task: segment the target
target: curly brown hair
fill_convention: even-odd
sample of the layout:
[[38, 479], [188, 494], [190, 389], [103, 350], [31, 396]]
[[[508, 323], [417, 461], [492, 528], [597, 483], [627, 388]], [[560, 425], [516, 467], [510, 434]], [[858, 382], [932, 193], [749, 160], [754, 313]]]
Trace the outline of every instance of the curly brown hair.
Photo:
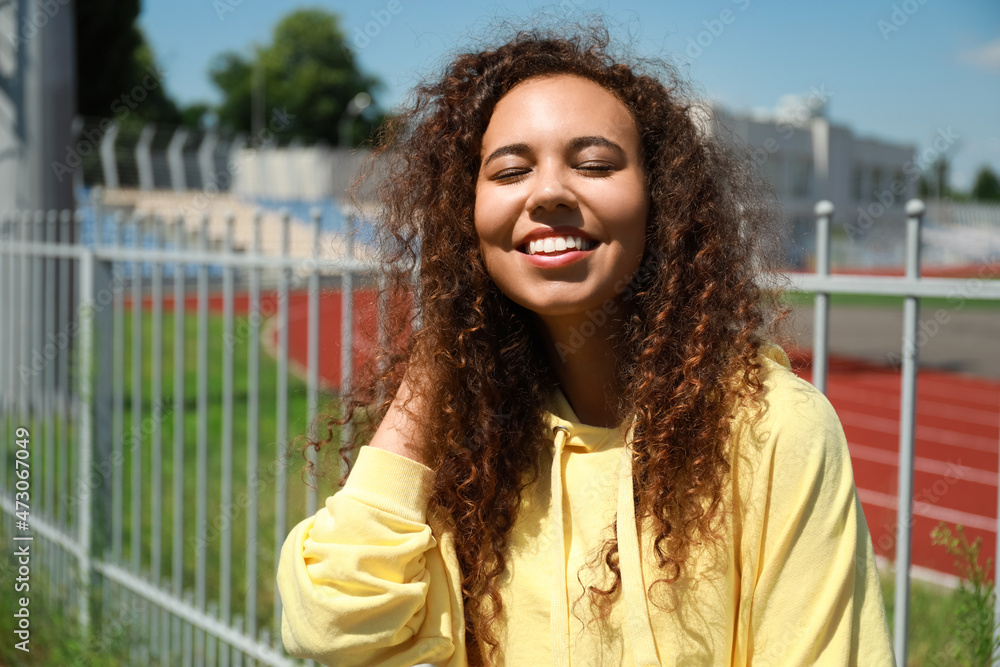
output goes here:
[[[741, 152], [698, 124], [696, 101], [676, 69], [663, 62], [632, 62], [611, 54], [608, 32], [600, 22], [564, 33], [540, 29], [522, 31], [496, 46], [456, 56], [438, 79], [418, 86], [407, 108], [384, 127], [366, 167], [363, 183], [374, 183], [380, 207], [377, 231], [387, 297], [394, 306], [383, 311], [385, 331], [402, 332], [383, 344], [368, 381], [351, 393], [338, 417], [326, 417], [329, 436], [335, 423], [361, 425], [341, 454], [349, 472], [349, 451], [366, 441], [388, 409], [409, 366], [420, 366], [423, 414], [435, 416], [419, 423], [425, 463], [437, 472], [428, 511], [453, 530], [462, 579], [468, 656], [472, 664], [492, 663], [500, 645], [492, 626], [504, 611], [497, 581], [507, 566], [510, 535], [519, 511], [522, 491], [540, 474], [540, 454], [552, 439], [543, 426], [547, 398], [557, 387], [534, 315], [507, 298], [493, 283], [483, 263], [473, 215], [482, 138], [498, 100], [520, 82], [543, 75], [574, 74], [594, 81], [618, 97], [636, 119], [651, 197], [644, 258], [626, 293], [629, 316], [618, 346], [619, 414], [634, 416], [634, 490], [638, 517], [652, 517], [658, 565], [664, 575], [650, 586], [667, 589], [680, 577], [693, 545], [703, 538], [716, 545], [724, 538], [718, 524], [730, 468], [727, 459], [731, 417], [745, 398], [757, 399], [761, 391], [759, 352], [775, 301], [761, 285], [762, 268], [776, 256], [766, 244], [776, 217], [773, 195]], [[601, 546], [601, 559], [615, 579], [608, 589], [589, 587], [590, 601], [605, 615], [621, 585], [616, 537]]]

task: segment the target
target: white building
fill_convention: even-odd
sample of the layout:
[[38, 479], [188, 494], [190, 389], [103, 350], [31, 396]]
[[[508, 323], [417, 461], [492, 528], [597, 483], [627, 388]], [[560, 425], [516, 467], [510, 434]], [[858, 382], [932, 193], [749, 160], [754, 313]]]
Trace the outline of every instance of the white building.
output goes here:
[[793, 266], [808, 266], [812, 260], [812, 234], [815, 224], [814, 205], [818, 200], [828, 199], [834, 203], [834, 263], [872, 265], [874, 256], [902, 240], [905, 201], [916, 195], [919, 176], [925, 167], [914, 159], [915, 147], [857, 136], [849, 127], [832, 123], [826, 116], [826, 96], [816, 89], [810, 96], [785, 96], [773, 112], [738, 114], [713, 105], [702, 105], [699, 110], [703, 125], [710, 133], [738, 138], [749, 149], [753, 160], [782, 201], [788, 238], [788, 261]]

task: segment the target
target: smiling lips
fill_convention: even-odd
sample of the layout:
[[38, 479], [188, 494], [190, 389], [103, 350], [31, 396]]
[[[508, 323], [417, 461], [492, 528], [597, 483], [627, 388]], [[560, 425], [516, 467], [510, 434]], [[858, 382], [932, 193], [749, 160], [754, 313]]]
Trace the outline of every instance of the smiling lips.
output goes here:
[[530, 256], [548, 256], [577, 251], [587, 251], [599, 244], [580, 230], [573, 228], [545, 228], [532, 233], [526, 236], [518, 247], [519, 251]]
[[517, 248], [529, 263], [540, 268], [557, 268], [574, 263], [588, 256], [599, 243], [591, 238], [579, 229], [571, 227], [543, 228], [529, 234], [525, 237]]
[[579, 236], [558, 236], [529, 241], [527, 245], [527, 253], [530, 255], [543, 254], [547, 255], [568, 250], [587, 250], [593, 247], [596, 243], [592, 241], [586, 240]]

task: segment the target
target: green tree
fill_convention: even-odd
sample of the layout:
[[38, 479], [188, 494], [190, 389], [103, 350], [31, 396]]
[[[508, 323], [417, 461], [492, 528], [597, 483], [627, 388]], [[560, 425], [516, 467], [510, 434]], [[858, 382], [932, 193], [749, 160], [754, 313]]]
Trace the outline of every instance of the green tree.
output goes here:
[[985, 201], [1000, 201], [1000, 180], [990, 167], [984, 165], [978, 172], [972, 190], [972, 198], [976, 200]]
[[77, 97], [77, 114], [90, 117], [114, 117], [176, 124], [181, 122], [181, 112], [163, 87], [162, 73], [156, 68], [153, 53], [136, 23], [140, 10], [140, 0], [78, 0], [75, 4], [76, 29]]
[[345, 42], [337, 15], [317, 8], [291, 12], [276, 25], [270, 44], [256, 49], [249, 58], [231, 51], [221, 54], [214, 59], [210, 67], [210, 77], [223, 94], [223, 102], [217, 109], [219, 124], [238, 131], [251, 132], [255, 129], [253, 121], [255, 77], [263, 82], [264, 108], [258, 110], [266, 127], [272, 110], [286, 111], [292, 124], [283, 132], [284, 136], [299, 138], [309, 143], [321, 140], [331, 144], [340, 144], [341, 120], [349, 121], [347, 143], [356, 145], [370, 136], [372, 131], [383, 119], [370, 110], [364, 116], [352, 109], [348, 114], [348, 104], [360, 93], [370, 94], [381, 85], [377, 78], [361, 72]]

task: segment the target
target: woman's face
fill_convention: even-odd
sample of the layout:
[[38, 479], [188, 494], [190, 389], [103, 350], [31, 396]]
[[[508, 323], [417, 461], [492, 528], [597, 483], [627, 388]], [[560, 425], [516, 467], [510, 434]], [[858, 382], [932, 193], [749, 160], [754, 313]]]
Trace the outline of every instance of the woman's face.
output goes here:
[[618, 296], [635, 273], [643, 255], [648, 206], [648, 188], [640, 153], [639, 134], [630, 113], [618, 98], [595, 82], [571, 74], [531, 78], [515, 86], [497, 104], [482, 141], [481, 166], [476, 185], [475, 223], [486, 268], [494, 282], [510, 299], [545, 318], [578, 315]]

